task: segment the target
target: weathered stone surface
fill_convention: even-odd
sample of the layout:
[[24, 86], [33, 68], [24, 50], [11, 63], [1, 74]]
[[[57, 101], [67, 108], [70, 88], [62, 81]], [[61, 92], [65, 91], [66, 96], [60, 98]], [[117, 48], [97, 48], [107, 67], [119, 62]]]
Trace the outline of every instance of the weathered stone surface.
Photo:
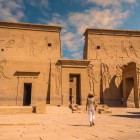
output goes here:
[[[21, 106], [36, 106], [38, 103], [46, 105], [47, 104], [68, 106], [71, 104], [85, 105], [88, 94], [90, 90], [95, 96], [98, 103], [105, 104], [109, 106], [118, 106], [139, 107], [140, 102], [139, 98], [140, 84], [139, 68], [140, 54], [140, 31], [113, 30], [105, 29], [86, 29], [84, 34], [85, 40], [83, 60], [79, 60], [61, 59], [61, 35], [60, 37], [61, 27], [57, 26], [37, 25], [32, 24], [16, 23], [0, 22], [0, 105]], [[41, 112], [38, 106], [37, 110]], [[132, 67], [134, 63], [135, 67]]]

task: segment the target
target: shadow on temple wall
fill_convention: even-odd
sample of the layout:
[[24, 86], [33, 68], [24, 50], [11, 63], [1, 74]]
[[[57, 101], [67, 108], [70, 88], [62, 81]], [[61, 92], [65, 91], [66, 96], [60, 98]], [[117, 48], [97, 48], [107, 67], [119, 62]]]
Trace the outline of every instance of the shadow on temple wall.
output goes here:
[[111, 107], [119, 107], [123, 106], [122, 97], [123, 99], [122, 85], [122, 81], [119, 83], [118, 88], [115, 83], [116, 75], [114, 75], [109, 84], [109, 87], [104, 89], [102, 79], [101, 77], [100, 92], [100, 98], [101, 96], [100, 100], [101, 104], [105, 104]]

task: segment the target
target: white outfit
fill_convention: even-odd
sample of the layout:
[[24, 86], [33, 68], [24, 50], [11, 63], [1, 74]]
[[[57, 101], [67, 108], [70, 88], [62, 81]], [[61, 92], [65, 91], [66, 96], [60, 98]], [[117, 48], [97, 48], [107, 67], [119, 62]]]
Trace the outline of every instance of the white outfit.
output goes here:
[[95, 111], [93, 103], [95, 99], [94, 100], [94, 96], [93, 98], [89, 98], [87, 99], [88, 105], [88, 110], [89, 120], [90, 122], [94, 121], [95, 117]]
[[88, 108], [89, 121], [91, 122], [94, 121], [95, 117], [95, 112], [94, 108]]

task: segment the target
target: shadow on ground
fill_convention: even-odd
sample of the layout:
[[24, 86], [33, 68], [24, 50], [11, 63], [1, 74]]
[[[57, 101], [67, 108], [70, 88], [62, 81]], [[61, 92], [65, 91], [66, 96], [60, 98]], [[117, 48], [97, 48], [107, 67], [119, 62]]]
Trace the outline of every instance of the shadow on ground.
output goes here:
[[68, 124], [66, 125], [78, 127], [80, 126], [89, 127], [89, 125], [76, 124]]
[[133, 118], [140, 119], [140, 112], [126, 112], [130, 114], [126, 115], [110, 115], [116, 117], [120, 117]]

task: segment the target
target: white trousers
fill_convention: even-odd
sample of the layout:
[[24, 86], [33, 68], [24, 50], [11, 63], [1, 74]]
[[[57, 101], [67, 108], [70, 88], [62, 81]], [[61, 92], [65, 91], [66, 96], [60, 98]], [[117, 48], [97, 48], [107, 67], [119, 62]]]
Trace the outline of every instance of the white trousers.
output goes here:
[[88, 112], [89, 120], [90, 122], [94, 121], [95, 117], [95, 112], [94, 108], [88, 108]]

